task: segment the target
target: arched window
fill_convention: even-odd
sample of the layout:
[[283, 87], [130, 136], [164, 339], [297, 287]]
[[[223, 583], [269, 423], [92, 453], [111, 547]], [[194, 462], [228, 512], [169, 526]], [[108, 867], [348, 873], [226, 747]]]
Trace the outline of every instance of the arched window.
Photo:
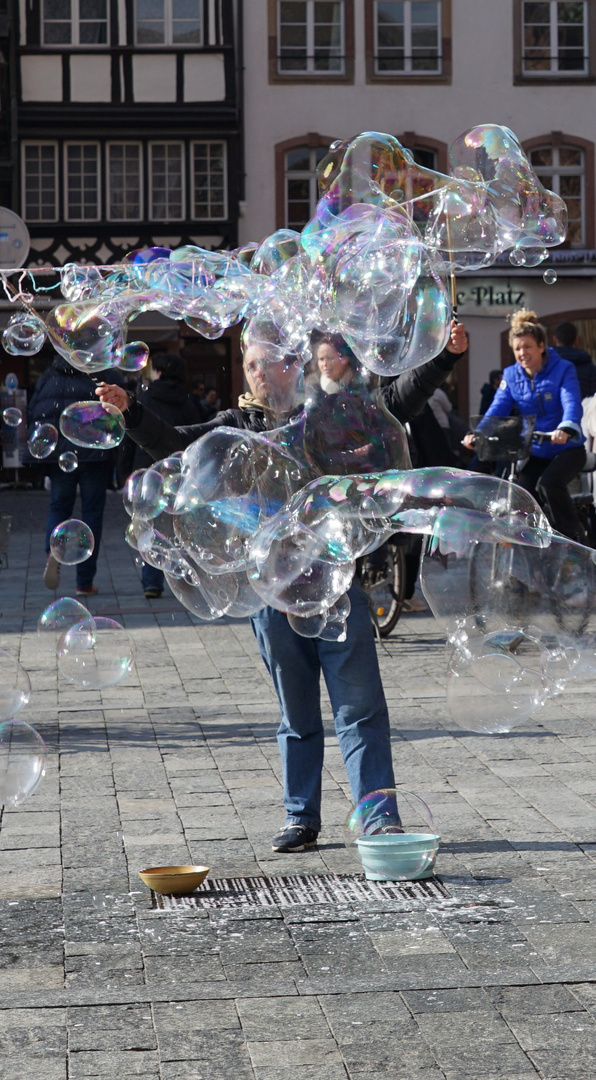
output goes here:
[[533, 168], [545, 187], [560, 195], [566, 201], [568, 212], [568, 228], [566, 244], [571, 247], [581, 248], [594, 247], [594, 145], [588, 141], [555, 132], [548, 136], [531, 140], [524, 145]]
[[289, 228], [300, 231], [313, 215], [318, 198], [317, 183], [317, 165], [328, 152], [332, 138], [312, 133], [276, 145], [276, 228]]

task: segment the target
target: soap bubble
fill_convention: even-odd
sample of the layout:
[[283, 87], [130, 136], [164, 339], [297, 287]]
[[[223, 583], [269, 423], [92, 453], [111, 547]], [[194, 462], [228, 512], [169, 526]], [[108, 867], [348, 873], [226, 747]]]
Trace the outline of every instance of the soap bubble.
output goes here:
[[47, 332], [54, 347], [73, 367], [88, 373], [100, 371], [113, 366], [115, 357], [123, 346], [123, 326], [129, 309], [127, 304], [98, 304], [94, 299], [73, 304], [60, 304], [53, 308], [47, 318]]
[[145, 343], [138, 341], [127, 343], [120, 351], [117, 358], [117, 366], [120, 370], [134, 372], [141, 370], [146, 364], [150, 355], [149, 347]]
[[61, 470], [67, 473], [75, 471], [78, 466], [78, 459], [76, 453], [71, 451], [66, 451], [59, 455], [58, 463]]
[[549, 268], [543, 272], [543, 279], [546, 285], [552, 285], [556, 283], [558, 278], [557, 271], [551, 268]]
[[522, 722], [528, 720], [544, 701], [545, 697], [541, 673], [525, 666], [513, 654], [502, 651], [488, 651], [490, 643], [484, 648], [480, 644], [474, 651], [456, 650], [449, 667], [447, 686], [447, 705], [450, 716], [458, 725], [466, 730], [487, 734], [506, 733]]
[[9, 407], [5, 409], [4, 408], [2, 416], [5, 424], [10, 427], [16, 427], [20, 425], [23, 419], [21, 411], [17, 408]]
[[2, 343], [6, 352], [13, 355], [34, 355], [40, 351], [45, 341], [46, 335], [45, 326], [42, 320], [26, 312], [18, 312], [11, 317], [7, 326], [2, 334]]
[[0, 721], [12, 719], [29, 701], [31, 693], [31, 686], [29, 677], [26, 671], [14, 656], [6, 650], [0, 648]]
[[64, 597], [55, 601], [44, 610], [37, 623], [37, 632], [41, 641], [50, 642], [55, 649], [60, 637], [70, 628], [76, 624], [86, 624], [90, 632], [93, 632], [95, 624], [90, 612], [80, 603], [71, 597]]
[[56, 561], [62, 564], [71, 565], [79, 564], [89, 558], [94, 549], [95, 543], [93, 533], [87, 524], [77, 519], [70, 519], [55, 526], [50, 538], [50, 551]]
[[119, 623], [109, 618], [95, 617], [91, 628], [87, 620], [74, 624], [60, 638], [57, 651], [59, 672], [67, 680], [84, 689], [104, 689], [119, 684], [128, 676], [134, 666], [134, 647], [131, 637]]
[[49, 456], [53, 452], [57, 445], [59, 436], [56, 428], [51, 423], [41, 423], [35, 425], [29, 438], [28, 443], [28, 447], [32, 456], [38, 459], [43, 459]]
[[13, 391], [18, 388], [18, 378], [16, 374], [10, 371], [5, 377], [5, 386], [8, 390]]
[[119, 445], [123, 440], [125, 433], [125, 423], [121, 412], [113, 405], [96, 401], [74, 402], [62, 412], [60, 419], [60, 431], [70, 442], [79, 447], [99, 449], [110, 449]]
[[45, 774], [47, 751], [43, 739], [32, 727], [20, 720], [10, 720], [0, 724], [0, 804], [9, 807], [18, 807], [35, 792]]
[[429, 807], [419, 796], [401, 789], [380, 789], [364, 796], [352, 810], [344, 825], [344, 838], [347, 845], [355, 845], [364, 868], [366, 877], [373, 880], [413, 880], [431, 876], [440, 842]]

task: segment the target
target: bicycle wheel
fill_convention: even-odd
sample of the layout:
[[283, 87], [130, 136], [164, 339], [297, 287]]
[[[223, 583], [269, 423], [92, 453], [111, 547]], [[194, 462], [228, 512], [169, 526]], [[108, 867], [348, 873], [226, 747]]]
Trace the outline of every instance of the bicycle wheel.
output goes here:
[[404, 598], [406, 573], [405, 572], [405, 551], [403, 545], [388, 541], [368, 557], [364, 563], [361, 582], [368, 595], [374, 621], [378, 628], [381, 637], [386, 637], [392, 632], [400, 616]]

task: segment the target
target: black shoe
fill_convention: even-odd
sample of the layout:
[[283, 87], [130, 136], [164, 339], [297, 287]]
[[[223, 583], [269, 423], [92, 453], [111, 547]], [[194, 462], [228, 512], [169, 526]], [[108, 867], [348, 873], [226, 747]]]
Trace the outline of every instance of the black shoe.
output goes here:
[[272, 851], [281, 853], [302, 851], [316, 845], [318, 836], [318, 832], [307, 826], [299, 824], [290, 824], [273, 840], [272, 847]]

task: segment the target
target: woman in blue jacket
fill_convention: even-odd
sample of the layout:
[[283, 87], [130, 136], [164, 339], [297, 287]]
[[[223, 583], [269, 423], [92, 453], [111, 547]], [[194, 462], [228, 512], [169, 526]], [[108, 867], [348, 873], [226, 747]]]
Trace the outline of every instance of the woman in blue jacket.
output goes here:
[[[535, 431], [552, 433], [549, 440], [535, 434], [532, 441], [530, 456], [517, 476], [517, 483], [549, 505], [554, 526], [559, 532], [573, 540], [580, 540], [581, 532], [574, 504], [567, 486], [582, 468], [586, 460], [581, 424], [582, 410], [580, 389], [575, 367], [546, 345], [546, 332], [533, 311], [521, 309], [512, 316], [509, 342], [517, 362], [503, 371], [503, 377], [493, 401], [479, 426], [491, 416], [509, 417], [515, 410], [523, 416], [535, 416]], [[469, 434], [463, 442], [472, 448], [474, 436]]]

